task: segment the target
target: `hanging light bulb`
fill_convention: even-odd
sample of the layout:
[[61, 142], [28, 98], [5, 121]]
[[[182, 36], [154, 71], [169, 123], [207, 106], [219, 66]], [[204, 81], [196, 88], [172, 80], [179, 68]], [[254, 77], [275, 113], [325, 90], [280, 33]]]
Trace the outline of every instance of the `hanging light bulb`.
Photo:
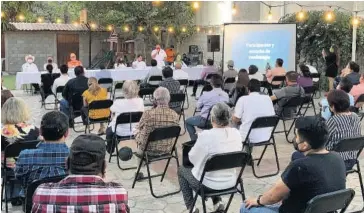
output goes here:
[[141, 33], [144, 29], [143, 26], [139, 26], [138, 29]]
[[296, 14], [296, 19], [299, 21], [304, 21], [306, 18], [306, 13], [302, 8], [301, 11]]
[[112, 31], [113, 30], [113, 26], [112, 25], [108, 25], [107, 28], [108, 31]]
[[20, 14], [18, 17], [18, 18], [20, 21], [24, 21], [25, 19], [24, 15]]
[[233, 7], [231, 13], [232, 11], [232, 15], [236, 15], [237, 11], [235, 3], [234, 3]]
[[173, 33], [174, 31], [173, 27], [169, 27], [168, 30], [169, 33]]
[[79, 24], [76, 20], [74, 23], [73, 21], [73, 25], [77, 27], [78, 25], [79, 27]]
[[5, 13], [3, 12], [1, 12], [1, 18], [4, 18], [5, 17]]
[[194, 3], [193, 1], [193, 9], [197, 10], [198, 8], [199, 10], [200, 4], [199, 6], [199, 2], [195, 1]]
[[331, 9], [331, 5], [329, 10], [325, 12], [325, 20], [329, 22], [332, 22], [335, 18], [333, 11]]
[[161, 5], [161, 1], [159, 0], [155, 0], [157, 1], [153, 1], [152, 4], [153, 6], [157, 6], [157, 7]]
[[187, 31], [186, 27], [182, 27], [181, 31], [184, 32], [186, 32]]
[[159, 29], [159, 27], [157, 26], [156, 27], [155, 25], [154, 30], [156, 33]]
[[124, 30], [125, 32], [129, 32], [129, 30], [130, 30], [128, 26], [126, 26], [128, 25], [124, 26]]
[[272, 20], [273, 18], [272, 12], [271, 11], [271, 7], [269, 7], [268, 17], [267, 15], [268, 20]]
[[357, 11], [356, 14], [353, 18], [352, 21], [353, 26], [358, 26], [360, 23], [360, 21], [357, 15]]
[[198, 32], [200, 32], [200, 27], [197, 27], [196, 30]]
[[59, 24], [63, 21], [61, 19], [57, 18], [56, 21], [57, 24]]
[[208, 32], [210, 34], [212, 34], [212, 30], [210, 28]]
[[44, 21], [42, 17], [38, 17], [37, 20], [38, 23], [43, 23], [43, 21]]
[[98, 26], [94, 23], [91, 23], [90, 25], [91, 29], [96, 29], [97, 27]]

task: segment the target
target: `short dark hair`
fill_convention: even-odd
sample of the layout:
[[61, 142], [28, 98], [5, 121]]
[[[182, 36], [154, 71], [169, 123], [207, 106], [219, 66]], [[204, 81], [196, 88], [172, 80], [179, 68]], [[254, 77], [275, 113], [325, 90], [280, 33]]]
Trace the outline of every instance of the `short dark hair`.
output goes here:
[[250, 65], [248, 69], [249, 71], [249, 75], [252, 75], [258, 72], [258, 67], [255, 65]]
[[1, 90], [1, 108], [7, 100], [12, 97], [14, 97], [10, 90]]
[[173, 77], [173, 69], [170, 67], [169, 66], [165, 67], [162, 71], [162, 73], [164, 78], [168, 78]]
[[63, 75], [64, 74], [68, 73], [68, 66], [65, 64], [64, 64], [60, 66], [60, 71]]
[[337, 113], [344, 112], [348, 112], [349, 110], [350, 104], [349, 95], [343, 91], [341, 90], [333, 90], [329, 92], [327, 96], [327, 100], [329, 104], [329, 106], [334, 107], [334, 108]]
[[310, 145], [312, 149], [315, 149], [324, 148], [325, 144], [328, 139], [328, 134], [329, 134], [325, 119], [319, 116], [304, 116], [306, 117], [301, 117], [296, 120], [295, 126], [298, 135], [302, 140], [306, 142]]
[[154, 59], [152, 59], [151, 62], [151, 66], [153, 67], [157, 66], [157, 61]]
[[304, 65], [300, 66], [300, 69], [304, 77], [311, 77], [311, 74], [308, 66]]
[[137, 57], [138, 58], [142, 56], [142, 54], [138, 54]]
[[63, 113], [59, 111], [52, 111], [47, 113], [42, 117], [40, 129], [41, 130], [41, 134], [43, 137], [45, 141], [56, 141], [60, 139], [64, 136], [67, 131], [69, 127], [69, 121], [68, 116]]
[[77, 66], [74, 68], [75, 76], [77, 77], [83, 74], [84, 74], [84, 68], [81, 66]]
[[353, 83], [348, 79], [350, 78], [345, 77], [343, 78], [342, 78], [339, 84], [341, 90], [346, 91], [344, 92], [349, 93], [351, 90], [353, 86]]
[[210, 81], [212, 86], [215, 88], [220, 88], [223, 84], [223, 80], [221, 75], [217, 74], [213, 74]]
[[277, 57], [276, 62], [279, 67], [282, 67], [284, 62], [283, 59], [279, 58], [278, 59]]
[[215, 65], [214, 64], [214, 60], [210, 59], [207, 59], [207, 64], [211, 66]]
[[46, 70], [50, 73], [52, 73], [53, 69], [53, 66], [50, 64], [49, 63], [46, 67]]
[[353, 69], [353, 72], [359, 73], [360, 69], [359, 65], [355, 62], [354, 61], [350, 61], [352, 62], [349, 62], [349, 67], [352, 71]]
[[248, 90], [251, 92], [260, 92], [260, 90], [261, 84], [259, 80], [255, 79], [251, 79], [248, 84]]
[[290, 71], [286, 73], [286, 77], [289, 82], [297, 82], [298, 77], [298, 73], [295, 71]]
[[174, 48], [174, 45], [170, 45], [170, 48]]

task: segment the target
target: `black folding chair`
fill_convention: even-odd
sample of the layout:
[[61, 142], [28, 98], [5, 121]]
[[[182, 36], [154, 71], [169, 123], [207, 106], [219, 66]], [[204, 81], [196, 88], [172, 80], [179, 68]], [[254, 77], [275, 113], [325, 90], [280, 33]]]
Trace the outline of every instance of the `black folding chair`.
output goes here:
[[48, 183], [56, 183], [68, 176], [65, 175], [63, 176], [56, 176], [33, 181], [27, 188], [26, 190], [25, 207], [25, 213], [31, 213], [31, 211], [33, 203], [33, 196], [36, 190], [41, 184]]
[[46, 109], [46, 105], [52, 105], [56, 103], [46, 103], [45, 101], [47, 97], [53, 95], [52, 88], [54, 81], [56, 78], [60, 77], [60, 73], [55, 73], [49, 74], [51, 73], [47, 73], [45, 74], [41, 74], [41, 80], [42, 84], [40, 88], [41, 102], [42, 103], [41, 108], [44, 107], [44, 109], [48, 110], [54, 110], [50, 108]]
[[[207, 160], [203, 170], [202, 175], [199, 181], [201, 186], [196, 193], [190, 213], [192, 213], [197, 200], [198, 196], [202, 196], [201, 197], [203, 208], [203, 212], [206, 213], [206, 199], [210, 197], [220, 196], [225, 195], [230, 195], [229, 200], [223, 212], [228, 212], [228, 210], [235, 193], [240, 193], [242, 196], [242, 200], [245, 200], [245, 194], [241, 177], [246, 164], [249, 159], [249, 155], [241, 150], [237, 152], [233, 152], [213, 155]], [[233, 169], [235, 168], [240, 168], [237, 178], [235, 186], [224, 190], [219, 190], [205, 191], [203, 185], [202, 185], [204, 177], [207, 172], [213, 172], [221, 170]], [[240, 185], [240, 189], [238, 189], [238, 185]]]
[[[160, 198], [168, 196], [179, 193], [182, 190], [180, 189], [177, 191], [158, 196], [154, 193], [152, 185], [152, 178], [161, 176], [161, 183], [164, 178], [171, 159], [172, 158], [176, 159], [177, 167], [179, 167], [178, 153], [176, 146], [180, 132], [181, 128], [180, 126], [172, 126], [168, 127], [156, 128], [149, 134], [149, 136], [144, 149], [142, 155], [137, 154], [139, 153], [134, 154], [141, 159], [136, 173], [139, 174], [141, 168], [143, 163], [145, 163], [147, 168], [148, 177], [138, 178], [141, 180], [148, 179], [151, 192], [152, 196], [156, 198]], [[150, 155], [148, 150], [151, 143], [158, 143], [158, 141], [168, 139], [172, 139], [175, 138], [175, 140], [173, 143], [172, 149], [168, 152], [156, 156], [154, 155]], [[149, 164], [155, 162], [163, 160], [167, 160], [166, 166], [162, 174], [151, 175], [150, 172]], [[137, 175], [136, 175], [133, 181], [132, 188], [134, 188], [137, 180]]]
[[[283, 87], [284, 86], [285, 78], [287, 77], [283, 76], [274, 76], [272, 79], [271, 83], [267, 82], [266, 84], [263, 84], [267, 86], [266, 88], [268, 89], [268, 93], [269, 95], [273, 95], [273, 89], [279, 89]], [[277, 84], [272, 84], [273, 82], [276, 83], [280, 83], [276, 85]]]
[[153, 76], [149, 77], [148, 81], [149, 87], [157, 88], [159, 84], [159, 83], [163, 81], [163, 77], [161, 76]]
[[[207, 92], [212, 90], [213, 89], [211, 85], [209, 84], [205, 84], [207, 85], [204, 85], [201, 91], [200, 96], [201, 97], [204, 92]], [[200, 112], [199, 109], [198, 111], [196, 107], [193, 114], [194, 117], [196, 112]]]
[[314, 86], [310, 86], [312, 87], [303, 87], [303, 88], [305, 92], [305, 96], [303, 102], [303, 108], [305, 108], [304, 114], [303, 112], [302, 115], [305, 116], [309, 108], [313, 108], [314, 113], [316, 116], [316, 110], [314, 100], [314, 96], [316, 92], [317, 88]]
[[179, 116], [179, 120], [183, 117], [184, 128], [184, 132], [180, 134], [182, 135], [185, 134], [186, 131], [185, 116], [184, 108], [183, 107], [186, 96], [184, 93], [179, 93], [175, 94], [170, 94], [170, 104], [173, 103], [180, 103], [180, 107], [176, 108], [172, 108]]
[[[316, 87], [316, 90], [314, 95], [315, 96], [313, 97], [320, 98], [321, 96], [321, 88], [320, 90], [321, 84], [321, 73], [312, 73], [310, 74], [312, 79], [315, 80], [313, 79], [318, 79], [318, 80], [316, 83], [314, 80], [313, 85], [314, 86]], [[317, 97], [317, 92], [320, 95]]]
[[[346, 172], [348, 176], [348, 174], [357, 173], [359, 178], [360, 186], [362, 194], [363, 200], [364, 202], [364, 188], [363, 181], [361, 173], [359, 161], [358, 159], [364, 147], [364, 137], [362, 136], [360, 137], [350, 138], [341, 140], [334, 148], [334, 151], [339, 152], [357, 152], [356, 162], [355, 164], [357, 168], [355, 169], [354, 167]], [[364, 206], [363, 209], [364, 211]]]
[[[122, 168], [119, 161], [119, 157], [118, 141], [131, 139], [135, 137], [133, 135], [127, 136], [121, 136], [117, 135], [117, 126], [123, 124], [129, 124], [130, 131], [132, 131], [132, 123], [138, 123], [140, 120], [142, 116], [143, 112], [127, 112], [125, 113], [121, 113], [116, 119], [113, 138], [112, 139], [112, 151], [110, 151], [109, 162], [110, 163], [113, 156], [117, 156], [117, 163], [118, 167], [122, 170], [136, 169], [136, 167]], [[116, 154], [115, 155], [112, 153], [116, 152]]]
[[212, 125], [210, 120], [210, 116], [213, 105], [209, 110], [207, 117], [205, 120], [205, 122], [203, 126], [196, 126], [199, 128], [203, 130], [207, 130], [212, 129]]
[[[284, 133], [286, 138], [287, 142], [292, 143], [293, 143], [293, 140], [291, 140], [288, 138], [291, 131], [297, 119], [302, 116], [301, 111], [304, 101], [304, 97], [296, 96], [288, 99], [286, 103], [281, 106], [281, 110], [282, 109], [278, 116], [279, 116], [280, 120], [282, 120], [284, 129], [283, 131], [277, 131], [274, 133]], [[286, 118], [284, 113], [286, 108], [290, 109], [291, 108], [296, 108], [296, 113], [290, 117]], [[290, 126], [288, 130], [287, 131], [286, 122], [286, 121], [291, 120], [292, 120], [292, 124]], [[279, 104], [279, 103], [280, 102], [276, 103]]]
[[180, 86], [183, 86], [183, 92], [184, 92], [186, 96], [185, 95], [186, 99], [187, 105], [184, 109], [188, 109], [189, 107], [189, 102], [188, 98], [187, 89], [189, 82], [187, 79], [181, 79], [179, 80], [178, 80], [180, 84]]
[[344, 213], [351, 202], [355, 195], [355, 191], [354, 190], [349, 188], [350, 189], [345, 189], [316, 196], [309, 201], [305, 210], [304, 213], [324, 213], [337, 212], [337, 210], [341, 209], [340, 213]]
[[[243, 143], [243, 151], [245, 146], [247, 146], [247, 152], [249, 155], [252, 164], [252, 168], [254, 176], [258, 178], [261, 178], [273, 176], [277, 175], [279, 173], [280, 169], [277, 150], [275, 141], [274, 132], [276, 128], [279, 121], [279, 117], [277, 116], [267, 116], [265, 117], [260, 117], [255, 119], [252, 124], [249, 130], [246, 138], [244, 142]], [[277, 167], [277, 171], [275, 173], [261, 176], [257, 175], [255, 170], [254, 161], [258, 160], [257, 166], [259, 166], [268, 146], [272, 145], [274, 149], [276, 163]], [[269, 139], [266, 141], [261, 141], [253, 143], [249, 140], [250, 135], [253, 130], [263, 129], [261, 128], [272, 128], [271, 131]], [[259, 159], [253, 159], [252, 154], [253, 147], [257, 147], [259, 146], [264, 146], [264, 149]]]
[[360, 118], [360, 121], [362, 121], [364, 117], [364, 112], [359, 109], [363, 109], [364, 103], [364, 94], [361, 94], [356, 101], [354, 105], [354, 106], [357, 110], [356, 112]]
[[226, 89], [226, 86], [229, 86], [234, 85], [235, 81], [235, 77], [230, 77], [232, 78], [226, 78], [224, 81], [224, 87], [223, 87], [226, 92], [227, 90], [228, 95], [230, 91], [230, 89]]
[[86, 120], [85, 133], [86, 133], [88, 128], [90, 134], [90, 131], [91, 133], [90, 126], [91, 124], [102, 123], [109, 123], [111, 119], [111, 114], [110, 112], [109, 116], [95, 119], [89, 117], [90, 111], [94, 110], [107, 109], [109, 110], [113, 103], [113, 101], [111, 100], [99, 100], [91, 102], [88, 106], [88, 112], [87, 110]]
[[58, 105], [60, 102], [59, 98], [58, 100], [58, 96], [60, 93], [62, 97], [62, 93], [64, 89], [64, 86], [58, 86], [56, 89], [56, 93], [54, 94], [55, 100], [54, 104], [56, 109], [58, 109]]
[[83, 121], [78, 122], [74, 122], [76, 118], [81, 116], [83, 112], [82, 113], [83, 101], [82, 93], [74, 93], [70, 99], [71, 100], [68, 100], [70, 112], [70, 119], [73, 124], [73, 130], [76, 132], [80, 133], [81, 132], [85, 132], [82, 130], [80, 131], [76, 130], [75, 125], [76, 124], [83, 124]]
[[109, 93], [110, 91], [110, 97], [111, 99], [113, 92], [112, 94], [113, 84], [113, 79], [111, 78], [100, 78], [98, 81], [98, 83], [101, 87], [106, 88]]
[[123, 82], [119, 82], [115, 84], [113, 91], [112, 100], [119, 99], [125, 98], [121, 96], [117, 97], [116, 96], [116, 92], [117, 90], [121, 90], [123, 86]]
[[[150, 101], [152, 100], [153, 94], [156, 88], [154, 87], [147, 87], [145, 88], [140, 88], [138, 95], [138, 96], [144, 100], [145, 100], [146, 96], [148, 96]], [[152, 104], [143, 104], [146, 106], [152, 106]]]
[[[4, 154], [4, 158], [2, 164], [2, 185], [1, 200], [5, 202], [5, 212], [7, 213], [8, 211], [8, 204], [7, 193], [8, 189], [7, 184], [11, 184], [13, 185], [16, 180], [13, 168], [9, 168], [7, 165], [7, 158], [15, 158], [19, 156], [20, 152], [26, 149], [36, 149], [40, 141], [38, 140], [34, 140], [36, 141], [20, 141], [12, 143], [5, 147]], [[10, 190], [10, 194], [12, 194], [13, 188], [12, 186]], [[5, 195], [5, 200], [4, 198]]]

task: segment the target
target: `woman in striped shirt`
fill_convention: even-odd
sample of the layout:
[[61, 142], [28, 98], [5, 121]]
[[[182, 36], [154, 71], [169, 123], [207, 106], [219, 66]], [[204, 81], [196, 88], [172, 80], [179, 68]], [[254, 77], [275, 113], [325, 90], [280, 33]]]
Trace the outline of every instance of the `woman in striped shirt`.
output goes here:
[[[359, 117], [354, 113], [349, 111], [350, 102], [349, 97], [344, 91], [338, 90], [333, 90], [328, 94], [327, 98], [330, 108], [330, 110], [333, 114], [327, 122], [327, 124], [329, 131], [329, 137], [326, 146], [327, 150], [333, 150], [338, 143], [343, 139], [347, 138], [351, 138], [361, 136], [361, 126]], [[350, 170], [355, 164], [357, 156], [357, 151], [351, 151], [349, 152], [341, 152], [339, 153], [344, 160], [347, 170]]]

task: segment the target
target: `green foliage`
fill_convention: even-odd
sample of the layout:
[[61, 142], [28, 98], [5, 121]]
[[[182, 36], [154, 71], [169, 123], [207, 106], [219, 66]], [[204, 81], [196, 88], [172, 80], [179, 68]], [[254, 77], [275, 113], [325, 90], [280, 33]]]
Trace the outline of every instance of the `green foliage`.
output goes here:
[[34, 5], [34, 1], [5, 1], [1, 3], [1, 10], [4, 14], [6, 16], [2, 18], [1, 23], [1, 30], [4, 31], [9, 30], [10, 28], [9, 22], [13, 22], [18, 21], [17, 19], [20, 14], [24, 15], [25, 19], [32, 14], [32, 6]]

